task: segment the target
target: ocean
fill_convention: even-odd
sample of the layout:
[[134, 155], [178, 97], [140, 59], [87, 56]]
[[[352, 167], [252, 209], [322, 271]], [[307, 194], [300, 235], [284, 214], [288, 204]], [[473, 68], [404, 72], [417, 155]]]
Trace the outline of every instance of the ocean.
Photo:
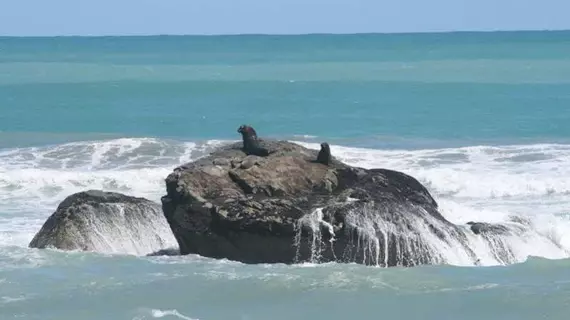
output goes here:
[[[523, 32], [266, 36], [202, 36], [0, 38], [0, 319], [198, 319], [202, 320], [329, 319], [567, 319], [570, 309], [570, 32]], [[335, 157], [354, 166], [399, 170], [416, 178], [428, 188], [448, 220], [461, 226], [470, 221], [504, 222], [515, 216], [531, 221], [532, 235], [508, 239], [516, 263], [504, 263], [484, 247], [478, 264], [449, 252], [446, 265], [385, 268], [352, 264], [251, 265], [190, 255], [147, 257], [135, 251], [120, 254], [28, 249], [29, 241], [66, 196], [89, 189], [115, 191], [156, 201], [166, 193], [164, 180], [174, 167], [209, 153], [216, 146], [241, 139], [236, 131], [241, 124], [251, 124], [261, 137], [285, 139], [316, 149], [327, 140]]]

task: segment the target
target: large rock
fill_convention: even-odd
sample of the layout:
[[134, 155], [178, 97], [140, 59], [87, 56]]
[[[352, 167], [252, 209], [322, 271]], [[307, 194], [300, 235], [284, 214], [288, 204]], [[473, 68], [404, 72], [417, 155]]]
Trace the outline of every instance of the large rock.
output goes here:
[[123, 253], [143, 255], [178, 247], [162, 212], [160, 205], [144, 198], [136, 198], [117, 193], [90, 190], [71, 195], [61, 202], [56, 211], [47, 220], [29, 244], [33, 248], [55, 248], [65, 250], [91, 251], [109, 253]]
[[438, 205], [426, 189], [416, 179], [400, 172], [381, 169], [369, 170], [351, 167], [334, 159], [330, 166], [315, 162], [317, 152], [289, 142], [260, 140], [261, 147], [268, 149], [271, 154], [266, 157], [248, 156], [241, 150], [242, 142], [220, 148], [208, 156], [175, 169], [166, 179], [166, 194], [162, 199], [163, 211], [183, 254], [193, 253], [215, 258], [224, 258], [250, 263], [293, 263], [307, 261], [317, 262], [338, 261], [388, 266], [445, 263], [449, 258], [447, 252], [464, 259], [477, 259], [468, 246], [465, 234], [461, 229], [447, 221], [438, 211]]

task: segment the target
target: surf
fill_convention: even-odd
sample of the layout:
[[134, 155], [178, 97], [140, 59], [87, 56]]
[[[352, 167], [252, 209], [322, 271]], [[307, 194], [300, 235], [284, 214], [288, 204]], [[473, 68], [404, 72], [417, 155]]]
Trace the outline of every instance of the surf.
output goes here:
[[[483, 146], [413, 150], [397, 149], [383, 150], [335, 145], [331, 146], [334, 157], [351, 165], [367, 168], [387, 168], [404, 172], [417, 178], [437, 200], [446, 219], [467, 229], [469, 221], [501, 223], [510, 228], [511, 235], [494, 244], [493, 240], [473, 235], [469, 235], [469, 245], [482, 259], [478, 263], [485, 265], [498, 265], [522, 262], [532, 256], [557, 259], [570, 257], [570, 217], [566, 204], [570, 197], [570, 146], [561, 144], [533, 144], [527, 145]], [[0, 212], [0, 246], [25, 246], [44, 221], [64, 198], [72, 193], [92, 189], [114, 191], [158, 201], [164, 193], [164, 179], [175, 166], [200, 158], [218, 146], [232, 141], [215, 140], [199, 141], [183, 141], [152, 138], [122, 138], [106, 140], [83, 141], [46, 146], [4, 149], [0, 151]], [[468, 255], [457, 255], [455, 246], [435, 246], [441, 255], [446, 256], [445, 263], [456, 265], [475, 265]], [[508, 249], [509, 259], [497, 258], [496, 250], [500, 246]], [[317, 150], [320, 144], [301, 141], [293, 141]], [[374, 247], [379, 239], [371, 237]], [[372, 220], [364, 224], [379, 224]]]

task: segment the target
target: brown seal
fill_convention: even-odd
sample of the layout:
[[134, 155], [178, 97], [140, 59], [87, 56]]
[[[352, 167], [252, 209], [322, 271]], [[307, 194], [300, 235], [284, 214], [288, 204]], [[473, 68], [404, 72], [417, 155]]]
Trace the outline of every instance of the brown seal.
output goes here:
[[246, 154], [250, 155], [254, 155], [264, 157], [269, 155], [269, 151], [266, 149], [259, 146], [259, 142], [256, 131], [251, 126], [247, 125], [242, 125], [238, 128], [237, 132], [242, 135], [243, 145], [243, 149]]

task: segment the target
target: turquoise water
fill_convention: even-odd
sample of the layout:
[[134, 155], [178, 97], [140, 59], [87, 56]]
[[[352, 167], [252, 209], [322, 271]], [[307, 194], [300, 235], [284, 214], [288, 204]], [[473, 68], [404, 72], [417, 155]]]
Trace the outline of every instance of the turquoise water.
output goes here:
[[[47, 38], [0, 38], [0, 319], [286, 319], [404, 318], [416, 319], [566, 319], [570, 306], [570, 92], [570, 32], [478, 33], [370, 35]], [[330, 141], [333, 154], [351, 165], [391, 168], [411, 174], [427, 186], [447, 219], [461, 225], [469, 221], [503, 222], [513, 215], [532, 220], [532, 233], [508, 240], [517, 264], [502, 265], [486, 247], [480, 249], [482, 266], [474, 266], [449, 252], [448, 265], [395, 270], [336, 264], [316, 266], [246, 265], [197, 257], [142, 257], [133, 252], [112, 255], [31, 250], [26, 246], [60, 201], [74, 192], [93, 188], [121, 192], [158, 201], [164, 193], [164, 178], [175, 166], [198, 157], [219, 144], [238, 139], [237, 126], [250, 123], [261, 136], [293, 140], [316, 149], [321, 141]]]
[[570, 61], [566, 58], [570, 48], [570, 32], [544, 33], [474, 33], [407, 35], [189, 37], [75, 38], [0, 38], [0, 126], [3, 132], [59, 133], [68, 135], [101, 133], [132, 136], [179, 137], [187, 139], [235, 138], [236, 123], [250, 122], [267, 136], [313, 135], [335, 139], [390, 140], [396, 138], [415, 140], [453, 140], [468, 143], [516, 142], [520, 140], [565, 141], [570, 134], [567, 124], [570, 119]]

